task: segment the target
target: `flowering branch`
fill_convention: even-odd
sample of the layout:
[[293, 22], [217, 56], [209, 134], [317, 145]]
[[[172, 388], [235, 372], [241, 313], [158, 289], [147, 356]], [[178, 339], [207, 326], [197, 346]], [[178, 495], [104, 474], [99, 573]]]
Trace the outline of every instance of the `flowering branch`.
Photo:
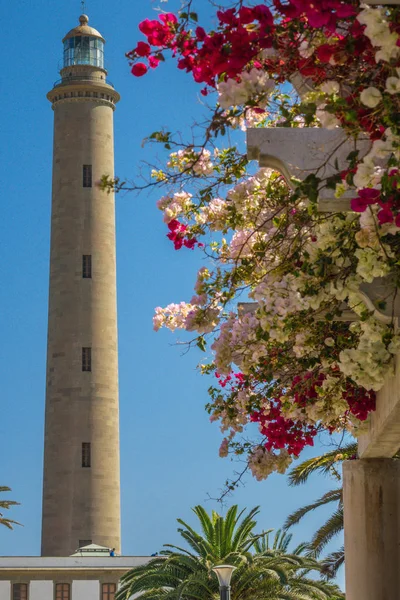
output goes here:
[[[377, 393], [393, 370], [393, 360], [400, 347], [400, 337], [397, 331], [400, 248], [400, 7], [366, 7], [356, 0], [285, 0], [275, 0], [250, 7], [242, 1], [217, 12], [218, 28], [208, 32], [200, 26], [191, 1], [180, 14], [162, 13], [158, 19], [142, 21], [139, 28], [146, 38], [127, 54], [133, 74], [140, 77], [160, 64], [170, 52], [181, 70], [185, 70], [202, 86], [201, 94], [217, 99], [199, 145], [172, 146], [171, 135], [154, 135], [154, 140], [173, 150], [165, 167], [152, 173], [156, 184], [166, 185], [168, 192], [157, 202], [175, 248], [204, 249], [209, 265], [199, 271], [192, 300], [156, 309], [153, 326], [197, 332], [197, 345], [206, 352], [210, 340], [211, 362], [201, 368], [205, 374], [216, 373], [218, 383], [211, 386], [208, 409], [212, 421], [218, 420], [225, 435], [219, 454], [245, 456], [255, 478], [262, 479], [273, 471], [282, 472], [321, 431], [359, 434], [375, 406]], [[286, 181], [279, 173], [264, 169], [252, 174], [246, 159], [236, 148], [226, 147], [228, 131], [253, 127], [322, 127], [342, 131], [341, 145], [352, 139], [354, 148], [347, 157], [347, 166], [324, 178], [322, 168], [309, 174], [303, 181]], [[319, 214], [318, 197], [325, 188], [338, 198], [352, 192], [351, 211]], [[260, 436], [250, 442], [237, 441], [237, 434], [257, 428]], [[369, 139], [369, 149], [363, 155], [356, 144], [359, 139]], [[295, 84], [301, 97], [291, 91]]]

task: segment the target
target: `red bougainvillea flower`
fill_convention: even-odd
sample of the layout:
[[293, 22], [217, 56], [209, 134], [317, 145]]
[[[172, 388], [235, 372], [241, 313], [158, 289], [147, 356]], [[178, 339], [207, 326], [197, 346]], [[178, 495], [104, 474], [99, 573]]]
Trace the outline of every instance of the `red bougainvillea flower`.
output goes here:
[[204, 28], [199, 26], [199, 27], [196, 28], [196, 32], [195, 30], [197, 40], [202, 41], [207, 37], [207, 34]]
[[347, 401], [351, 413], [361, 421], [365, 421], [367, 418], [370, 412], [375, 411], [376, 407], [376, 393], [371, 390], [369, 391], [362, 388], [353, 386], [348, 384], [346, 391], [343, 395], [343, 398]]
[[293, 455], [298, 456], [307, 444], [313, 446], [313, 439], [317, 432], [314, 427], [292, 419], [287, 419], [281, 415], [281, 407], [278, 399], [274, 405], [272, 402], [267, 416], [262, 412], [255, 412], [251, 414], [250, 420], [253, 422], [258, 422], [260, 431], [268, 439], [264, 445], [267, 451], [276, 450], [286, 448], [289, 453]]
[[358, 191], [358, 197], [351, 199], [351, 208], [353, 211], [361, 213], [364, 212], [369, 205], [377, 203], [380, 197], [380, 191], [374, 188], [364, 188]]
[[165, 13], [161, 14], [160, 14], [159, 18], [165, 25], [169, 24], [176, 25], [178, 22], [177, 16], [172, 13]]
[[322, 44], [316, 49], [315, 53], [319, 60], [324, 63], [329, 63], [335, 52], [335, 46], [330, 44]]
[[271, 26], [273, 25], [273, 18], [272, 14], [270, 10], [266, 5], [261, 4], [256, 6], [252, 8], [254, 19], [258, 20], [261, 24]]
[[168, 228], [171, 232], [167, 234], [168, 239], [169, 239], [173, 242], [175, 250], [179, 250], [184, 246], [187, 248], [192, 249], [196, 246], [202, 247], [204, 244], [199, 243], [195, 237], [187, 237], [187, 226], [181, 223], [178, 220], [174, 219], [168, 223]]
[[[178, 68], [192, 73], [195, 81], [199, 83], [203, 83], [214, 88], [220, 76], [232, 78], [237, 77], [250, 62], [264, 49], [272, 48], [274, 27], [273, 16], [268, 6], [261, 4], [254, 7], [242, 6], [238, 11], [235, 9], [221, 10], [217, 12], [221, 31], [213, 31], [208, 34], [203, 27], [197, 27], [194, 33], [180, 28], [178, 18], [172, 13], [161, 14], [158, 21], [146, 19], [140, 23], [139, 29], [146, 37], [149, 45], [158, 48], [171, 50], [174, 55], [178, 55]], [[146, 45], [138, 46], [135, 52], [128, 53], [127, 57], [134, 60], [136, 56], [150, 56]], [[149, 65], [152, 69], [157, 65], [153, 59]]]
[[279, 0], [274, 0], [274, 3], [280, 12], [290, 19], [298, 18], [305, 14], [310, 26], [314, 28], [326, 28], [333, 31], [335, 27], [338, 18], [347, 18], [356, 14], [356, 10], [354, 6], [348, 4], [347, 0], [290, 0], [288, 4], [284, 4]]
[[174, 34], [170, 27], [175, 25], [172, 21], [166, 21], [164, 24], [157, 20], [152, 20], [146, 19], [139, 24], [139, 30], [148, 38], [148, 43], [154, 46], [158, 47], [167, 45], [173, 38]]
[[143, 34], [147, 36], [152, 34], [153, 31], [155, 26], [159, 25], [159, 24], [156, 20], [152, 20], [146, 19], [145, 20], [139, 23], [139, 29]]
[[238, 23], [238, 19], [236, 15], [236, 10], [233, 8], [223, 11], [217, 11], [217, 16], [221, 24], [225, 24], [227, 25], [234, 26]]
[[394, 217], [393, 213], [391, 209], [388, 205], [386, 205], [378, 212], [377, 217], [381, 225], [387, 223], [392, 223], [394, 219]]
[[142, 41], [138, 42], [137, 46], [134, 51], [138, 56], [143, 57], [149, 56], [151, 49], [150, 45]]
[[131, 72], [134, 76], [139, 77], [140, 77], [146, 74], [148, 70], [147, 66], [143, 63], [137, 63], [132, 66]]
[[148, 61], [149, 61], [149, 65], [151, 68], [155, 68], [159, 65], [160, 61], [160, 59], [154, 56], [149, 56]]

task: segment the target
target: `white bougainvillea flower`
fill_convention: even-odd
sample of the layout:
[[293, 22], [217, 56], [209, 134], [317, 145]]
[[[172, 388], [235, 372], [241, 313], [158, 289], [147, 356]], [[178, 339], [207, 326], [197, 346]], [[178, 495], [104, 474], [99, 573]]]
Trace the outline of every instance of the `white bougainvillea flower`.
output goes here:
[[274, 79], [270, 79], [268, 73], [260, 69], [253, 68], [248, 72], [244, 72], [241, 76], [240, 80], [230, 78], [218, 84], [217, 89], [219, 96], [219, 103], [221, 107], [227, 109], [232, 106], [245, 104], [253, 95], [262, 95], [265, 99], [264, 107], [267, 102], [267, 97], [271, 94], [275, 87]]
[[376, 88], [371, 86], [362, 91], [360, 95], [360, 99], [362, 103], [366, 106], [370, 108], [374, 108], [380, 103], [382, 99], [382, 95], [380, 91]]
[[395, 94], [400, 93], [400, 79], [396, 77], [388, 77], [386, 81], [386, 91], [391, 94]]
[[340, 85], [337, 81], [331, 80], [324, 82], [320, 87], [321, 91], [329, 95], [334, 94], [338, 94], [340, 91]]
[[328, 129], [333, 129], [340, 126], [340, 122], [334, 115], [329, 112], [325, 110], [325, 104], [319, 107], [316, 112], [316, 116], [321, 123], [322, 126]]

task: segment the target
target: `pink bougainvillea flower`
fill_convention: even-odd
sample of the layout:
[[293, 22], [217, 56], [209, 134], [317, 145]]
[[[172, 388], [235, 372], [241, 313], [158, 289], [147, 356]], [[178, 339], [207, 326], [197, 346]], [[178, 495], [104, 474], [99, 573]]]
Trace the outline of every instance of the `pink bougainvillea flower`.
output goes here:
[[[146, 19], [139, 24], [139, 30], [148, 38], [148, 43], [154, 46], [162, 46], [166, 45], [172, 41], [174, 37], [174, 33], [171, 29], [171, 24], [174, 25], [173, 21], [168, 21], [163, 18], [164, 24], [157, 20], [152, 20]], [[160, 18], [161, 20], [161, 16], [166, 17], [166, 15], [161, 15]]]
[[261, 5], [261, 4], [254, 7], [253, 10], [254, 17], [264, 25], [267, 25], [272, 26], [273, 24], [273, 18], [272, 14], [270, 10], [266, 5]]
[[137, 46], [134, 51], [138, 56], [143, 57], [149, 56], [151, 49], [150, 45], [142, 41], [138, 42]]
[[321, 62], [328, 63], [331, 59], [335, 52], [335, 48], [333, 45], [327, 44], [323, 44], [317, 48], [315, 52], [316, 55]]
[[253, 9], [248, 7], [242, 6], [239, 10], [239, 14], [238, 12], [240, 23], [243, 24], [249, 24], [253, 22], [255, 17]]
[[139, 30], [146, 36], [151, 34], [154, 29], [154, 27], [159, 24], [156, 20], [152, 20], [146, 19], [145, 20], [139, 23]]
[[183, 244], [184, 242], [184, 246], [190, 249], [194, 249], [196, 242], [195, 238], [191, 238], [189, 239], [184, 239]]
[[140, 77], [146, 74], [148, 70], [147, 66], [143, 63], [137, 63], [133, 65], [131, 71], [134, 76], [139, 77]]
[[204, 28], [199, 26], [199, 27], [196, 28], [196, 32], [195, 30], [197, 40], [202, 41], [206, 40], [207, 34]]
[[345, 392], [341, 395], [345, 399], [349, 406], [350, 412], [360, 420], [365, 422], [370, 412], [376, 411], [376, 393], [371, 390], [367, 390], [348, 384]]
[[364, 212], [369, 205], [377, 203], [380, 197], [380, 191], [374, 188], [364, 188], [358, 191], [358, 197], [351, 199], [351, 209], [356, 212]]
[[160, 59], [154, 56], [149, 56], [148, 61], [149, 61], [149, 65], [151, 68], [155, 68], [159, 65], [160, 61]]
[[236, 10], [232, 8], [224, 11], [217, 11], [217, 16], [221, 24], [231, 25], [236, 25], [238, 20], [236, 16]]
[[172, 219], [168, 224], [168, 228], [171, 232], [167, 234], [168, 239], [169, 239], [173, 242], [175, 250], [179, 250], [184, 246], [190, 249], [194, 249], [195, 246], [202, 247], [203, 245], [198, 242], [196, 238], [191, 236], [189, 237], [186, 236], [187, 230], [187, 226], [181, 223], [176, 219]]
[[394, 219], [394, 216], [392, 211], [389, 206], [386, 206], [380, 210], [377, 215], [377, 217], [381, 225], [385, 223], [392, 223]]
[[178, 19], [175, 14], [171, 13], [167, 13], [163, 14], [160, 14], [159, 19], [165, 24], [171, 24], [175, 25], [178, 23]]

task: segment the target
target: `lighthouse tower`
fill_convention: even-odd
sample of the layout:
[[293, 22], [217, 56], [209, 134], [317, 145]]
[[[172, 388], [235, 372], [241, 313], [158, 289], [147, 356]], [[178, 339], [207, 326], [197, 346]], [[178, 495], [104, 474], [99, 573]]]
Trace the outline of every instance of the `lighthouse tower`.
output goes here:
[[54, 138], [47, 369], [42, 532], [42, 556], [69, 556], [78, 548], [91, 543], [120, 550], [120, 487], [117, 331], [116, 300], [115, 218], [114, 196], [100, 189], [98, 183], [103, 175], [113, 176], [113, 112], [120, 97], [106, 78], [107, 73], [104, 68], [104, 40], [100, 33], [88, 25], [88, 16], [82, 15], [77, 26], [63, 38], [64, 58], [61, 79], [47, 95], [54, 109]]

